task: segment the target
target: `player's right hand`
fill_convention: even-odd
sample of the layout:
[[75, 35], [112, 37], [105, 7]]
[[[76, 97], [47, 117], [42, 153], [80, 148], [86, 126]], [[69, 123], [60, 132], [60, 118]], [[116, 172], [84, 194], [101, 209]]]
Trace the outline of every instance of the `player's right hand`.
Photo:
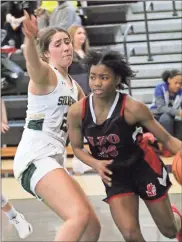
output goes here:
[[32, 14], [30, 18], [29, 14], [27, 13], [28, 12], [24, 10], [24, 16], [25, 18], [23, 22], [23, 32], [28, 39], [33, 39], [37, 38], [38, 32], [37, 21], [35, 16], [33, 15]]
[[99, 174], [100, 175], [102, 179], [105, 184], [111, 187], [112, 185], [112, 179], [111, 177], [112, 173], [113, 172], [108, 169], [108, 165], [112, 164], [113, 160], [99, 160], [97, 164], [97, 168], [96, 169]]

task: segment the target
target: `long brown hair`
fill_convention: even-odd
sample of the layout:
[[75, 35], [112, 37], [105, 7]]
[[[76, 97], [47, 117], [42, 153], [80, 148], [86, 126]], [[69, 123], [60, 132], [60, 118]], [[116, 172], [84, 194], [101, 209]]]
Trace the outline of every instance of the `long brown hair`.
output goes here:
[[68, 36], [71, 40], [69, 33], [63, 29], [58, 27], [50, 27], [46, 28], [40, 31], [39, 36], [39, 38], [37, 40], [38, 47], [40, 56], [41, 57], [43, 61], [48, 62], [48, 60], [45, 55], [45, 54], [48, 50], [49, 49], [49, 45], [53, 36], [58, 32], [63, 32], [68, 35]]
[[[83, 28], [85, 30], [84, 27], [80, 25], [72, 25], [68, 30], [68, 32], [72, 41], [73, 47], [74, 49], [74, 37], [76, 32], [78, 28]], [[85, 32], [86, 34], [86, 38], [85, 42], [82, 46], [82, 48], [86, 55], [88, 53], [89, 49], [89, 42], [86, 31]]]

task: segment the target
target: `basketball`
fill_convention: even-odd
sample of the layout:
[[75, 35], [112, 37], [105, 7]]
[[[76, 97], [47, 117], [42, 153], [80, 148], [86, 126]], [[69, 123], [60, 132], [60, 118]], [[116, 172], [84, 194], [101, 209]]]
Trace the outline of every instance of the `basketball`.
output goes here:
[[182, 152], [178, 152], [175, 156], [173, 160], [172, 167], [172, 171], [175, 178], [178, 182], [178, 183], [182, 185]]

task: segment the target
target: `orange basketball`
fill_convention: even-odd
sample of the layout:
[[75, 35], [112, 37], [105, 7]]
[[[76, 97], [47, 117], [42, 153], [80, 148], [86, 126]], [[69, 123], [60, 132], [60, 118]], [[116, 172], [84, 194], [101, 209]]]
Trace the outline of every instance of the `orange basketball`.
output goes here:
[[172, 167], [172, 171], [175, 178], [178, 182], [178, 183], [182, 185], [182, 152], [178, 152], [175, 156], [173, 160]]

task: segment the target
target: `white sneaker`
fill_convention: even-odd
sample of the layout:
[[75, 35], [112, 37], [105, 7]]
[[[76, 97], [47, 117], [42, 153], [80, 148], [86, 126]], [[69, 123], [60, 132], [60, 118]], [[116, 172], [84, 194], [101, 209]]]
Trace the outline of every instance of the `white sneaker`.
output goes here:
[[31, 234], [33, 230], [31, 224], [27, 222], [22, 214], [18, 213], [16, 214], [18, 215], [14, 218], [9, 220], [10, 224], [13, 224], [15, 227], [19, 235], [19, 237], [23, 239], [27, 237]]

